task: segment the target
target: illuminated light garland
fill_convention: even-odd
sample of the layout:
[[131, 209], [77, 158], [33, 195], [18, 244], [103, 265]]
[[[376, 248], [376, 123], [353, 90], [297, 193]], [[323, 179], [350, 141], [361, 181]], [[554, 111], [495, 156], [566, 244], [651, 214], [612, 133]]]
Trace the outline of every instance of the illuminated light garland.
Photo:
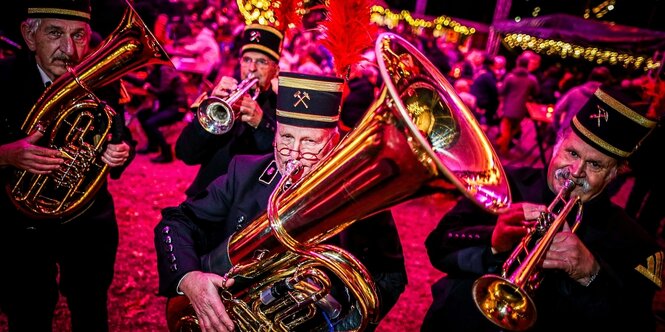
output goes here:
[[465, 26], [456, 21], [452, 18], [447, 16], [440, 16], [431, 20], [427, 20], [419, 18], [414, 18], [409, 11], [403, 10], [398, 13], [379, 5], [375, 5], [371, 7], [371, 21], [376, 24], [382, 26], [392, 29], [398, 25], [400, 21], [406, 22], [414, 32], [421, 32], [424, 30], [432, 30], [432, 36], [437, 37], [444, 35], [447, 30], [452, 30], [457, 33], [468, 36], [476, 33], [476, 28]]
[[[425, 30], [431, 30], [434, 37], [439, 37], [444, 35], [450, 30], [465, 36], [470, 36], [477, 32], [475, 28], [466, 26], [445, 15], [437, 17], [431, 20], [413, 17], [409, 11], [403, 10], [398, 13], [379, 5], [375, 5], [371, 7], [371, 22], [392, 29], [396, 27], [401, 20], [409, 25], [414, 33], [418, 33], [422, 34]], [[264, 25], [276, 25], [273, 9], [272, 11], [271, 6], [273, 0], [237, 0], [238, 7], [245, 20], [246, 24], [256, 23]]]
[[544, 39], [525, 34], [507, 34], [503, 39], [506, 46], [511, 49], [518, 47], [522, 49], [530, 49], [538, 53], [549, 55], [557, 55], [563, 58], [571, 57], [577, 59], [582, 59], [599, 64], [621, 65], [626, 68], [642, 69], [648, 71], [659, 67], [661, 64], [648, 57], [619, 52], [608, 49], [603, 49], [596, 47], [589, 47], [581, 46], [562, 41], [549, 39]]
[[[277, 27], [279, 28], [280, 23], [276, 20], [274, 11], [271, 6], [273, 2], [272, 0], [236, 0], [240, 12], [243, 16], [247, 25], [255, 23]], [[304, 10], [300, 10], [299, 14], [303, 16]]]

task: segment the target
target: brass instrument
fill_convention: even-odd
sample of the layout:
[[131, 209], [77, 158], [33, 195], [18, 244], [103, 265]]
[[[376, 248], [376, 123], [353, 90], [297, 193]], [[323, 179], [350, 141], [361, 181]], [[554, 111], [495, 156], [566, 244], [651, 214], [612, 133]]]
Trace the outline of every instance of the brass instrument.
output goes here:
[[100, 159], [108, 136], [112, 133], [114, 141], [120, 138], [119, 121], [125, 121], [114, 110], [99, 99], [92, 91], [117, 80], [126, 73], [146, 65], [159, 63], [172, 65], [167, 55], [133, 8], [127, 2], [127, 8], [118, 27], [100, 44], [98, 48], [74, 68], [68, 67], [68, 72], [58, 78], [44, 92], [33, 107], [22, 125], [22, 130], [28, 134], [38, 130], [46, 134], [39, 145], [59, 150], [66, 160], [63, 166], [58, 170], [46, 175], [17, 170], [6, 187], [13, 204], [24, 213], [35, 218], [55, 218], [68, 217], [81, 211], [100, 188], [108, 172], [108, 166]]
[[248, 77], [239, 83], [236, 89], [229, 94], [229, 96], [222, 98], [212, 96], [207, 98], [202, 101], [197, 110], [197, 118], [202, 127], [211, 134], [220, 135], [228, 132], [233, 127], [235, 120], [238, 116], [238, 112], [233, 109], [233, 104], [249, 90], [254, 89], [252, 97], [255, 100], [260, 92], [257, 86], [259, 80], [250, 74]]
[[[336, 308], [328, 292], [327, 282], [333, 275], [344, 282], [353, 298], [351, 302], [363, 319], [353, 330], [360, 331], [377, 319], [379, 304], [373, 281], [361, 263], [344, 251], [322, 243], [345, 229], [356, 221], [410, 199], [440, 192], [463, 193], [487, 211], [498, 213], [510, 203], [510, 193], [503, 169], [493, 149], [472, 115], [442, 75], [416, 48], [395, 34], [382, 33], [376, 42], [375, 48], [384, 85], [380, 94], [356, 127], [345, 136], [335, 148], [308, 173], [299, 178], [297, 166], [285, 176], [271, 196], [267, 211], [242, 230], [232, 235], [228, 243], [228, 255], [233, 267], [226, 276], [237, 280], [233, 286], [221, 292], [226, 308], [240, 331], [265, 331], [315, 330], [322, 327], [311, 323], [320, 315], [334, 313], [341, 319], [349, 313], [350, 307]], [[167, 307], [167, 323], [170, 331], [199, 331], [196, 315], [186, 296], [170, 298]], [[265, 294], [283, 293], [266, 301]], [[282, 181], [294, 182], [288, 189], [283, 188]]]
[[568, 215], [577, 204], [578, 208], [575, 217], [575, 223], [571, 229], [574, 233], [581, 222], [582, 212], [582, 205], [579, 196], [569, 197], [576, 184], [571, 180], [567, 180], [552, 203], [548, 206], [547, 213], [542, 213], [535, 224], [517, 246], [503, 265], [501, 276], [490, 274], [484, 275], [475, 281], [472, 290], [474, 301], [479, 310], [491, 321], [498, 326], [508, 330], [519, 331], [526, 330], [535, 323], [537, 316], [537, 310], [534, 302], [529, 294], [536, 290], [542, 280], [538, 268], [557, 233], [562, 229]]

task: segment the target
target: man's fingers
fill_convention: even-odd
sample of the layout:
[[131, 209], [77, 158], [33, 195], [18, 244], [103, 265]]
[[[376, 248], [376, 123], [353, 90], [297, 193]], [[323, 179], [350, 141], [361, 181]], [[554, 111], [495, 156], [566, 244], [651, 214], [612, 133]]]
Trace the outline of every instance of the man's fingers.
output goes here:
[[26, 141], [32, 144], [36, 143], [36, 142], [44, 136], [44, 134], [38, 130], [35, 130], [34, 132], [27, 137], [26, 136]]

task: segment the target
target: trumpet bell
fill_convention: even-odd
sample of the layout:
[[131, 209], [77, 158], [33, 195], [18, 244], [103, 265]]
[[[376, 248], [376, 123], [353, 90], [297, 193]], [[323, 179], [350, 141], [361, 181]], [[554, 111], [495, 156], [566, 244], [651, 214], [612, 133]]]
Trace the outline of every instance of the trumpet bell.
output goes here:
[[235, 120], [235, 114], [232, 109], [232, 107], [226, 100], [215, 97], [210, 97], [201, 102], [197, 112], [197, 117], [202, 127], [207, 131], [213, 134], [218, 135], [226, 133], [233, 127]]
[[531, 327], [536, 320], [537, 313], [535, 304], [530, 296], [524, 289], [517, 286], [508, 279], [495, 275], [486, 275], [474, 281], [473, 290], [474, 300], [478, 308], [486, 318], [496, 325], [510, 331], [522, 331]]
[[252, 89], [251, 99], [256, 100], [260, 92], [258, 85], [259, 79], [250, 74], [246, 79], [240, 82], [235, 90], [231, 91], [229, 95], [225, 98], [211, 97], [203, 100], [198, 107], [197, 112], [197, 117], [200, 124], [207, 132], [216, 135], [221, 135], [227, 133], [233, 126], [236, 119], [240, 116], [239, 111], [233, 109], [233, 105], [246, 93]]

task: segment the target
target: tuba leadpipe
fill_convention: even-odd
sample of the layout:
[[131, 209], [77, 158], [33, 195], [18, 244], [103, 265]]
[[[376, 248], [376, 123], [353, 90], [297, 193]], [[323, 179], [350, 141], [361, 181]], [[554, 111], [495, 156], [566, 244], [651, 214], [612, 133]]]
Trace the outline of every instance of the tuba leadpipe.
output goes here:
[[197, 118], [202, 127], [211, 134], [219, 135], [227, 133], [233, 126], [236, 120], [239, 115], [237, 111], [233, 109], [233, 105], [246, 93], [253, 88], [254, 91], [251, 96], [255, 101], [258, 96], [260, 91], [257, 86], [259, 80], [251, 74], [246, 79], [237, 84], [237, 88], [231, 92], [228, 96], [221, 98], [212, 96], [205, 99], [201, 102], [197, 109]]
[[533, 325], [537, 318], [537, 309], [531, 295], [537, 288], [542, 280], [539, 267], [556, 234], [562, 229], [567, 217], [577, 204], [577, 211], [574, 224], [570, 231], [575, 232], [581, 220], [582, 212], [582, 205], [579, 196], [569, 197], [576, 184], [571, 180], [566, 180], [562, 188], [547, 209], [547, 212], [542, 212], [534, 225], [528, 231], [503, 265], [501, 275], [488, 274], [481, 277], [475, 281], [472, 290], [472, 294], [476, 305], [486, 318], [496, 325], [505, 329], [515, 331], [521, 331], [527, 329]]
[[65, 222], [71, 220], [71, 216], [82, 211], [103, 184], [109, 168], [101, 159], [107, 136], [111, 133], [113, 141], [119, 140], [119, 123], [125, 120], [109, 106], [91, 92], [118, 80], [126, 73], [150, 64], [172, 65], [165, 51], [130, 4], [126, 3], [127, 7], [119, 25], [97, 48], [74, 67], [68, 66], [67, 72], [59, 77], [44, 91], [23, 122], [22, 129], [28, 135], [38, 130], [45, 134], [39, 145], [59, 150], [65, 161], [63, 166], [50, 174], [35, 174], [22, 170], [16, 170], [8, 182], [6, 189], [13, 204], [25, 214], [35, 218], [65, 218]]

